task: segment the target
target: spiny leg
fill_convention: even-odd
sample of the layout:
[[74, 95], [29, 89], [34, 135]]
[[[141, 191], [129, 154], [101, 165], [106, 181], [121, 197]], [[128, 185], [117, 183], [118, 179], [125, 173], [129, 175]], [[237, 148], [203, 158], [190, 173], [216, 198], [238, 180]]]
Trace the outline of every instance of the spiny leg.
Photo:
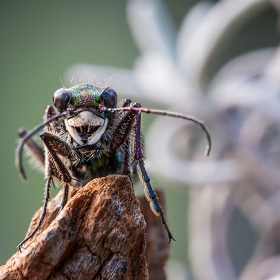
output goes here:
[[[142, 143], [143, 137], [141, 131], [141, 106], [139, 103], [135, 103], [132, 107], [127, 107], [117, 108], [116, 110], [108, 108], [102, 107], [104, 111], [127, 111], [127, 115], [124, 115], [115, 132], [111, 146], [112, 149], [115, 150], [126, 142], [127, 138], [128, 140], [132, 129], [133, 128], [135, 132], [134, 139], [134, 144], [135, 152], [134, 158], [137, 162], [139, 167], [139, 177], [143, 179], [145, 186], [145, 192], [147, 199], [151, 202], [150, 205], [152, 210], [157, 216], [161, 216], [162, 222], [164, 225], [168, 234], [170, 243], [171, 239], [175, 240], [172, 235], [169, 229], [163, 214], [163, 211], [157, 200], [156, 195], [150, 183], [150, 178], [149, 178], [145, 169], [143, 160]], [[129, 151], [126, 151], [127, 156]]]
[[[143, 152], [142, 141], [143, 138], [141, 130], [141, 112], [138, 112], [136, 116], [135, 131], [135, 159], [136, 161], [137, 159], [139, 168], [138, 169], [139, 175], [142, 179], [144, 181], [145, 187], [145, 194], [147, 199], [150, 203], [150, 206], [153, 212], [158, 216], [160, 215], [161, 217], [162, 222], [167, 232], [169, 239], [169, 244], [172, 238], [175, 242], [175, 240], [167, 224], [164, 216], [163, 213], [162, 207], [159, 205], [156, 194], [153, 189], [150, 182], [150, 179], [146, 171], [143, 160], [144, 157]], [[138, 102], [134, 105], [136, 108], [140, 108], [141, 106]]]
[[128, 137], [125, 142], [124, 152], [123, 167], [123, 172], [121, 172], [125, 175], [129, 175], [127, 176], [131, 177], [131, 172], [130, 168], [131, 170], [130, 163], [130, 149], [131, 141], [129, 140], [132, 140]]
[[145, 168], [144, 163], [142, 159], [139, 159], [138, 162], [139, 167], [141, 175], [141, 177], [145, 184], [145, 195], [147, 199], [150, 203], [150, 206], [155, 215], [159, 216], [160, 214], [162, 222], [167, 232], [169, 240], [169, 244], [171, 240], [171, 239], [175, 240], [168, 226], [164, 216], [163, 213], [162, 207], [159, 204], [157, 200], [157, 197], [155, 192], [151, 185], [149, 176], [148, 175]]
[[72, 179], [70, 174], [65, 166], [59, 157], [57, 153], [63, 149], [61, 147], [60, 150], [54, 150], [53, 145], [57, 144], [57, 138], [53, 137], [46, 132], [41, 132], [40, 137], [43, 141], [46, 148], [46, 155], [49, 159], [50, 162], [52, 162], [58, 174], [54, 174], [55, 176], [59, 178], [63, 185], [65, 183], [70, 183]]
[[[18, 135], [20, 136], [21, 140], [19, 143], [16, 154], [16, 163], [23, 178], [26, 179], [22, 164], [21, 155], [24, 144], [26, 144], [26, 149], [29, 154], [36, 164], [36, 165], [42, 169], [44, 169], [45, 162], [44, 157], [44, 150], [32, 139], [32, 135], [33, 135], [40, 129], [41, 125], [39, 125], [35, 130], [27, 132], [24, 128], [20, 128], [18, 131]], [[48, 105], [45, 110], [44, 118], [44, 122], [45, 130], [49, 130], [50, 126], [50, 122], [54, 121], [58, 118], [57, 117], [54, 110], [52, 106]]]
[[45, 187], [44, 196], [44, 201], [43, 210], [41, 216], [37, 225], [34, 230], [30, 233], [30, 235], [23, 240], [17, 247], [19, 248], [20, 252], [23, 245], [25, 243], [34, 236], [36, 232], [40, 229], [41, 226], [45, 216], [46, 216], [47, 205], [49, 200], [50, 195], [50, 191], [51, 181], [52, 180], [51, 176], [48, 176]]
[[[47, 150], [46, 157], [47, 155], [48, 159], [55, 168], [52, 168], [52, 171], [56, 177], [58, 177], [64, 186], [64, 191], [61, 202], [61, 207], [63, 208], [67, 202], [68, 197], [69, 187], [67, 183], [70, 183], [72, 179], [70, 174], [65, 166], [62, 162], [57, 154], [57, 152], [62, 152], [62, 148], [63, 146], [60, 147], [61, 150], [57, 151], [54, 150], [53, 145], [55, 145], [58, 149], [57, 143], [57, 139], [46, 132], [40, 133], [40, 137], [43, 141]], [[66, 149], [66, 147], [63, 148]]]
[[[132, 107], [122, 107], [128, 109], [122, 111], [128, 111], [119, 124], [117, 128], [111, 145], [112, 149], [116, 149], [122, 145], [122, 144], [127, 143], [126, 141], [129, 137], [132, 127], [135, 132], [135, 141], [134, 145], [135, 151], [134, 159], [138, 162], [139, 177], [143, 179], [145, 186], [145, 193], [147, 198], [150, 203], [151, 208], [154, 213], [158, 216], [160, 215], [169, 237], [169, 243], [171, 239], [175, 240], [172, 235], [168, 227], [165, 219], [163, 213], [163, 211], [157, 200], [156, 195], [150, 183], [150, 179], [148, 176], [144, 166], [143, 158], [142, 145], [143, 137], [141, 131], [141, 106], [139, 103], [135, 103]], [[128, 151], [126, 151], [126, 155], [128, 156]]]
[[41, 124], [35, 127], [26, 134], [21, 140], [18, 145], [16, 149], [16, 158], [15, 163], [23, 179], [26, 179], [26, 177], [24, 169], [22, 163], [22, 154], [24, 145], [30, 140], [30, 138], [47, 125], [52, 122], [68, 114], [68, 112], [63, 112], [63, 113], [56, 115], [48, 119]]
[[46, 174], [45, 174], [47, 178], [44, 195], [44, 201], [43, 210], [39, 221], [36, 227], [27, 238], [26, 238], [17, 246], [21, 252], [22, 245], [27, 241], [32, 238], [39, 229], [43, 221], [46, 214], [47, 205], [50, 195], [50, 188], [52, 180], [52, 176], [54, 175], [59, 178], [64, 185], [64, 192], [61, 203], [62, 208], [64, 207], [67, 201], [68, 195], [69, 187], [67, 183], [71, 182], [71, 176], [66, 168], [56, 153], [51, 144], [52, 138], [46, 132], [42, 132], [40, 136], [44, 143], [46, 148]]
[[[48, 133], [50, 130], [50, 124], [47, 124], [45, 128], [45, 132], [41, 133], [40, 137], [44, 142], [44, 143], [52, 155], [55, 155], [54, 161], [57, 163], [58, 161], [59, 168], [63, 174], [64, 171], [65, 173], [64, 166], [60, 161], [60, 160], [56, 155], [50, 143], [52, 142], [50, 141], [57, 141], [58, 144], [61, 144], [60, 147], [61, 150], [64, 145], [64, 150], [65, 150], [70, 147], [66, 147], [66, 144], [63, 145], [62, 142], [63, 141], [59, 142], [60, 139], [56, 138]], [[63, 209], [67, 202], [68, 198], [69, 188], [68, 184], [65, 184], [64, 189], [64, 190], [61, 202], [61, 209], [62, 207]], [[48, 105], [45, 110], [44, 121], [45, 119], [45, 121], [54, 116], [55, 116], [55, 111], [53, 107], [49, 105]]]

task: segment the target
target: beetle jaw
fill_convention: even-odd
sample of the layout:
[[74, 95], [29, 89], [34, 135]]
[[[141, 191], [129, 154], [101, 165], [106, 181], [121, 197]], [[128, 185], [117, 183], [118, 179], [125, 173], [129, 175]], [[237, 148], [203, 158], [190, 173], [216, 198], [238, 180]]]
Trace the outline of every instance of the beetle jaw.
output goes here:
[[86, 146], [94, 145], [102, 136], [106, 130], [108, 122], [108, 118], [102, 118], [89, 111], [82, 111], [77, 115], [69, 119], [64, 120], [66, 128], [69, 133], [76, 143], [80, 145], [88, 145]]

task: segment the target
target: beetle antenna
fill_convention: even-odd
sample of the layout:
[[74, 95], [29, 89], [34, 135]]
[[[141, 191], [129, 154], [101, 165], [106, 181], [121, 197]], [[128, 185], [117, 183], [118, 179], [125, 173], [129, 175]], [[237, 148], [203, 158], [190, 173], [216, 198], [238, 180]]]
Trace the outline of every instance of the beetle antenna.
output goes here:
[[48, 124], [68, 114], [68, 112], [63, 112], [63, 113], [56, 115], [48, 119], [42, 123], [35, 127], [31, 130], [20, 140], [16, 149], [16, 158], [15, 163], [20, 173], [22, 178], [25, 180], [27, 179], [22, 163], [22, 154], [24, 145], [26, 144], [29, 139]]
[[198, 124], [205, 134], [207, 139], [207, 144], [205, 152], [206, 155], [209, 156], [211, 149], [212, 145], [210, 132], [209, 130], [202, 120], [200, 120], [192, 116], [178, 113], [169, 111], [153, 109], [144, 108], [140, 107], [141, 108], [133, 107], [129, 107], [109, 108], [101, 106], [100, 109], [101, 111], [106, 112], [128, 111], [135, 111], [141, 113], [153, 114], [172, 117], [177, 118], [179, 118], [194, 122], [194, 123]]

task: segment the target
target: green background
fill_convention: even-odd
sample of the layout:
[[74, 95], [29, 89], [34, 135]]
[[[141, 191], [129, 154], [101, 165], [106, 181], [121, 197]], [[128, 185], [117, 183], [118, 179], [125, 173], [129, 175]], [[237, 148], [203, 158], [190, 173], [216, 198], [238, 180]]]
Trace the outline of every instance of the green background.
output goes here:
[[[42, 205], [44, 182], [43, 175], [33, 170], [25, 163], [28, 179], [27, 183], [22, 182], [14, 165], [14, 154], [17, 136], [17, 129], [23, 126], [29, 130], [41, 122], [45, 107], [52, 102], [52, 95], [55, 90], [61, 87], [60, 76], [71, 66], [76, 63], [86, 63], [100, 65], [108, 65], [132, 69], [135, 59], [139, 56], [139, 52], [133, 41], [126, 19], [126, 1], [121, 0], [117, 1], [100, 0], [96, 1], [68, 1], [64, 0], [56, 1], [21, 1], [1, 0], [0, 5], [0, 94], [1, 98], [0, 107], [1, 127], [0, 168], [0, 264], [4, 264], [9, 257], [14, 253], [19, 242], [23, 239], [31, 218], [35, 211]], [[223, 52], [213, 62], [213, 69], [217, 69], [221, 64], [230, 58], [245, 51], [267, 46], [276, 46], [279, 40], [276, 30], [276, 13], [272, 9], [252, 21], [231, 40]], [[172, 230], [177, 240], [171, 246], [171, 258], [186, 262], [187, 258], [187, 222], [186, 213], [188, 196], [187, 192], [178, 187], [170, 188], [165, 187], [167, 196], [168, 216]], [[178, 28], [185, 14], [197, 1], [177, 1], [165, 0], [166, 4]], [[250, 253], [251, 244], [248, 237], [237, 230], [237, 234], [243, 235], [243, 238], [237, 239], [234, 248], [236, 256], [241, 255], [237, 267], [241, 268]], [[237, 224], [236, 230], [241, 226], [246, 227], [246, 222], [237, 215], [233, 222]], [[159, 178], [154, 178], [155, 185], [165, 185]], [[144, 101], [144, 106], [149, 107]]]

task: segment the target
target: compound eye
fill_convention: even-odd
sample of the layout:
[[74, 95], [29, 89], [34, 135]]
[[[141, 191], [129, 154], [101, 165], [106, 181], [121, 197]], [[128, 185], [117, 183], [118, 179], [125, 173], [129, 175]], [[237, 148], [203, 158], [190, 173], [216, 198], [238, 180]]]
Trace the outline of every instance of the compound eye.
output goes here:
[[64, 111], [62, 110], [65, 110], [70, 98], [69, 94], [64, 90], [66, 89], [59, 89], [54, 93], [53, 100], [54, 105], [56, 108], [60, 113]]
[[106, 88], [103, 92], [100, 97], [103, 102], [105, 107], [110, 108], [115, 108], [117, 105], [117, 96], [116, 92], [112, 89], [110, 88]]

